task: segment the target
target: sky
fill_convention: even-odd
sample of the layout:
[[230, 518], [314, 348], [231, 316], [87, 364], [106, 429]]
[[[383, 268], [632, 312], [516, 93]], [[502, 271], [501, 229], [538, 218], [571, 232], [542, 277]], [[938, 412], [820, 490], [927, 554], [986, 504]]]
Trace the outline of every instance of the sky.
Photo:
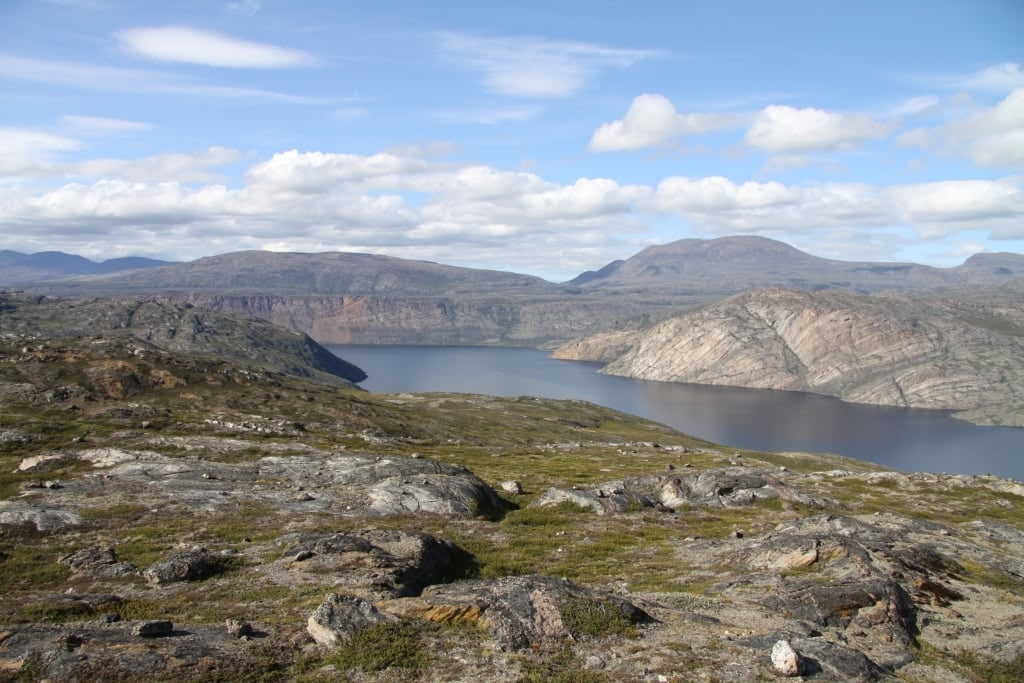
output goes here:
[[98, 260], [131, 255], [179, 261], [247, 249], [306, 252], [355, 251], [526, 273], [558, 281], [672, 240], [746, 234], [778, 239], [818, 256], [848, 260], [908, 261], [949, 267], [980, 251], [1024, 253], [1024, 3], [1017, 0], [691, 0], [462, 2], [307, 0], [0, 0], [0, 248], [24, 252], [59, 250]]

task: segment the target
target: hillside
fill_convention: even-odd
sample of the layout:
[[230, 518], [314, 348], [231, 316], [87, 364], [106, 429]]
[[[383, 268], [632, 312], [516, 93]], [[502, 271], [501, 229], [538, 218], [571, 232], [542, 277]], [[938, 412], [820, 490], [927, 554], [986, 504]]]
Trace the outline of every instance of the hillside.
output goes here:
[[[1018, 680], [1024, 669], [1024, 486], [994, 477], [892, 472], [836, 456], [737, 452], [586, 402], [439, 394], [382, 396], [253, 366], [231, 353], [164, 350], [128, 333], [62, 337], [86, 319], [78, 309], [49, 307], [28, 334], [3, 328], [0, 345], [0, 680], [192, 681], [493, 681], [497, 683], [760, 680], [797, 675], [809, 681], [975, 681]], [[143, 380], [130, 388], [108, 381], [111, 369]]]
[[802, 391], [833, 395], [848, 401], [873, 404], [969, 411], [972, 421], [1024, 426], [1024, 302], [1019, 298], [997, 298], [998, 288], [990, 288], [986, 303], [944, 299], [927, 300], [894, 295], [871, 296], [840, 292], [809, 292], [775, 289], [744, 293], [628, 335], [603, 335], [574, 342], [555, 351], [555, 357], [608, 362], [602, 372], [642, 379]]
[[0, 332], [26, 338], [56, 338], [129, 337], [166, 352], [196, 354], [230, 359], [235, 364], [258, 370], [304, 377], [315, 377], [328, 382], [347, 385], [364, 380], [367, 376], [361, 369], [337, 357], [306, 335], [273, 325], [261, 319], [235, 316], [160, 299], [65, 299], [0, 292]]

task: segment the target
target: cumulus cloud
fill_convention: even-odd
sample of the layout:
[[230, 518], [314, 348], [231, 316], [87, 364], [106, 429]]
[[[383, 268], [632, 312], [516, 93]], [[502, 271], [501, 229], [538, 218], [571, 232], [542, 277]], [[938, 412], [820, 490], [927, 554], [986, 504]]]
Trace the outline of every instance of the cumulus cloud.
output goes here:
[[439, 47], [446, 57], [468, 69], [480, 73], [488, 91], [504, 95], [545, 98], [570, 96], [580, 91], [605, 68], [626, 68], [639, 61], [654, 55], [654, 51], [616, 48], [583, 42], [550, 40], [530, 37], [483, 37], [453, 32], [438, 34]]
[[1003, 180], [959, 180], [895, 186], [886, 190], [901, 222], [922, 225], [958, 223], [996, 219], [1019, 219], [1024, 213], [1024, 193], [1016, 182]]
[[635, 98], [623, 118], [600, 126], [590, 140], [589, 149], [600, 152], [634, 150], [661, 145], [674, 138], [706, 132], [738, 123], [739, 117], [727, 114], [679, 113], [674, 106], [666, 97], [656, 94], [643, 94]]
[[891, 123], [877, 121], [863, 114], [845, 114], [814, 108], [798, 109], [783, 105], [771, 105], [754, 115], [752, 123], [744, 138], [748, 145], [772, 153], [799, 153], [815, 151], [825, 151], [849, 148], [866, 141], [885, 137], [894, 129]]
[[124, 30], [116, 34], [122, 50], [133, 55], [164, 62], [177, 62], [229, 68], [283, 68], [314, 65], [319, 61], [314, 56], [301, 50], [243, 40], [217, 33], [181, 26], [143, 27]]
[[676, 213], [696, 224], [706, 226], [722, 233], [788, 229], [795, 231], [809, 230], [822, 227], [854, 224], [870, 226], [884, 224], [887, 218], [885, 205], [873, 187], [861, 184], [833, 184], [802, 186], [788, 186], [778, 182], [747, 182], [738, 184], [724, 177], [691, 178], [670, 176], [659, 183], [653, 200], [654, 206], [659, 211]]
[[960, 123], [953, 124], [949, 130], [950, 135], [965, 142], [968, 156], [978, 165], [989, 167], [1011, 166], [1024, 163], [1024, 86], [1011, 93], [994, 107], [977, 113]]
[[900, 225], [913, 227], [925, 236], [938, 236], [961, 230], [965, 227], [996, 226], [1008, 235], [1024, 236], [1020, 220], [1024, 213], [1024, 192], [1017, 182], [1005, 180], [945, 181], [884, 187], [853, 183], [836, 183], [805, 185], [786, 185], [776, 182], [749, 182], [738, 184], [724, 177], [693, 178], [671, 177], [660, 182], [651, 201], [654, 210], [678, 214], [692, 223], [722, 234], [741, 232], [807, 232], [830, 227], [875, 227]]
[[777, 182], [738, 182], [722, 177], [667, 177], [656, 186], [624, 184], [609, 178], [581, 178], [562, 184], [533, 173], [448, 161], [414, 147], [367, 155], [289, 150], [251, 164], [240, 187], [222, 184], [212, 173], [218, 166], [242, 160], [238, 150], [212, 148], [187, 155], [157, 155], [139, 160], [86, 160], [64, 168], [82, 174], [51, 185], [0, 184], [0, 223], [8, 227], [5, 248], [62, 248], [83, 253], [80, 244], [132, 244], [154, 256], [190, 258], [226, 251], [269, 248], [297, 251], [366, 251], [570, 277], [583, 269], [624, 256], [626, 235], [646, 239], [650, 222], [682, 219], [696, 231], [713, 234], [755, 233], [812, 244], [820, 237], [838, 243], [853, 233], [864, 243], [872, 243], [866, 235], [887, 233], [896, 227], [926, 237], [983, 229], [995, 236], [1024, 238], [1024, 195], [1019, 179], [956, 181], [889, 186], [854, 183], [788, 184]]

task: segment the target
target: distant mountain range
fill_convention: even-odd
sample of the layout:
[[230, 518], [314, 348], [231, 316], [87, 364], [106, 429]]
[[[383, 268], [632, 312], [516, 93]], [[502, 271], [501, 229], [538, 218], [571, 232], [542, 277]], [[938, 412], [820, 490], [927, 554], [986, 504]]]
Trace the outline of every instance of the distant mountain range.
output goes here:
[[140, 257], [125, 257], [96, 262], [83, 257], [56, 251], [50, 251], [27, 254], [3, 249], [0, 253], [0, 286], [7, 287], [42, 283], [72, 277], [91, 275], [102, 275], [167, 265], [172, 262]]
[[911, 263], [841, 261], [814, 256], [781, 242], [756, 236], [735, 236], [711, 240], [685, 239], [663, 245], [649, 247], [628, 259], [615, 261], [596, 271], [587, 271], [568, 283], [589, 289], [628, 290], [640, 289], [713, 292], [725, 294], [776, 286], [807, 290], [836, 289], [869, 292], [897, 289], [920, 289], [964, 285], [984, 285], [999, 284], [1024, 275], [1024, 255], [1009, 253], [981, 253], [970, 257], [961, 266], [941, 268]]
[[[322, 343], [493, 344], [549, 347], [596, 332], [633, 329], [741, 292], [774, 286], [810, 291], [835, 290], [869, 293], [891, 290], [924, 291], [1004, 285], [1024, 276], [1024, 254], [977, 254], [955, 268], [940, 268], [910, 263], [850, 262], [815, 257], [778, 241], [748, 235], [707, 240], [687, 239], [645, 249], [633, 256], [559, 284], [531, 276], [500, 271], [464, 268], [370, 254], [320, 253], [235, 252], [184, 263], [118, 259], [101, 264], [60, 253], [25, 255], [3, 252], [0, 262], [0, 287], [12, 281], [8, 263], [30, 258], [40, 265], [31, 274], [22, 260], [21, 281], [38, 291], [73, 296], [119, 296], [160, 295], [220, 310], [256, 315], [308, 334]], [[121, 266], [132, 268], [125, 272], [100, 272]]]

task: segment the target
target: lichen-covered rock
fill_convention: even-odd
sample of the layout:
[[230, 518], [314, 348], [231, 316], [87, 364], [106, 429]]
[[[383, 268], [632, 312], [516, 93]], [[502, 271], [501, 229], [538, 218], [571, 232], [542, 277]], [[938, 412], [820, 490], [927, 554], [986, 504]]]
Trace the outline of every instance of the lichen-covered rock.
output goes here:
[[350, 636], [355, 632], [373, 625], [390, 620], [372, 604], [360, 597], [331, 593], [326, 596], [324, 600], [307, 620], [307, 632], [319, 644], [326, 647], [333, 647]]
[[132, 633], [137, 636], [149, 638], [168, 636], [173, 633], [173, 622], [166, 620], [151, 620], [139, 622], [132, 627]]
[[474, 580], [431, 586], [418, 598], [387, 602], [384, 608], [389, 611], [415, 616], [441, 623], [475, 623], [485, 629], [503, 650], [520, 650], [573, 636], [572, 624], [567, 617], [571, 605], [585, 603], [613, 612], [630, 623], [641, 623], [652, 620], [646, 612], [625, 598], [551, 577], [530, 575], [484, 580]]
[[138, 574], [137, 568], [130, 563], [118, 561], [115, 550], [111, 548], [92, 547], [79, 550], [59, 558], [59, 562], [67, 566], [73, 571], [80, 574], [86, 574], [98, 578], [116, 578]]
[[787, 483], [777, 475], [753, 468], [731, 467], [731, 468], [707, 470], [690, 474], [674, 474], [639, 477], [605, 483], [595, 488], [587, 489], [551, 488], [532, 502], [530, 506], [547, 507], [568, 503], [591, 509], [600, 515], [639, 507], [686, 508], [700, 506], [723, 507], [735, 507], [753, 504], [758, 501], [778, 499], [818, 507], [825, 505], [829, 500], [803, 493]]
[[177, 553], [166, 559], [157, 563], [145, 570], [143, 574], [147, 581], [153, 584], [158, 585], [184, 581], [192, 581], [204, 579], [221, 571], [224, 558], [211, 554], [206, 548], [197, 548], [188, 551]]

